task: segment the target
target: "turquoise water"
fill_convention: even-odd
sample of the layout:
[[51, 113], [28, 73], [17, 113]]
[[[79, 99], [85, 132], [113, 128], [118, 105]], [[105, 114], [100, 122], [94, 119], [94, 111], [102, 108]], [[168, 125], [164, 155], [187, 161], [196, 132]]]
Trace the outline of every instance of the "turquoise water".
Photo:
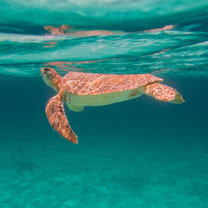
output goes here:
[[[208, 1], [173, 0], [167, 1], [157, 0], [153, 2], [148, 0], [133, 1], [127, 0], [120, 2], [116, 0], [50, 1], [2, 0], [0, 8], [0, 96], [0, 208], [120, 208], [208, 208], [208, 98], [207, 94], [208, 72]], [[143, 96], [136, 99], [102, 107], [86, 107], [82, 113], [71, 112], [64, 106], [73, 129], [79, 137], [79, 144], [75, 145], [60, 137], [50, 126], [45, 115], [45, 107], [48, 100], [57, 93], [43, 83], [39, 68], [47, 66], [54, 67], [62, 75], [71, 70], [86, 72], [126, 74], [151, 73], [165, 79], [164, 83], [176, 88], [183, 96], [186, 102], [179, 105], [160, 102], [148, 96]], [[50, 34], [43, 27], [47, 25], [59, 26], [63, 24], [71, 25], [78, 30], [108, 30], [117, 33], [111, 36], [74, 37], [66, 35], [57, 36]], [[163, 29], [167, 25], [174, 25], [168, 30]]]

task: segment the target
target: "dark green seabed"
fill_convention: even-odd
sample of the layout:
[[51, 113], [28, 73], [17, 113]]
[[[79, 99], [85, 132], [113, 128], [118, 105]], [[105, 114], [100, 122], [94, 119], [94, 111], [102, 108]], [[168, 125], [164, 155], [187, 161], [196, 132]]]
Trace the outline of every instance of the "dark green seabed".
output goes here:
[[[0, 153], [0, 208], [164, 208], [208, 208], [208, 202], [208, 51], [208, 16], [207, 12], [208, 5], [206, 1], [168, 1], [169, 3], [159, 0], [155, 2], [147, 1], [125, 1], [121, 4], [114, 0], [106, 2], [100, 0], [97, 4], [86, 1], [82, 3], [74, 1], [60, 3], [47, 0], [41, 3], [37, 0], [27, 3], [16, 0], [11, 3], [3, 0], [0, 9]], [[62, 138], [50, 126], [45, 114], [46, 103], [56, 93], [44, 83], [40, 76], [40, 68], [45, 66], [55, 67], [63, 74], [70, 70], [100, 73], [134, 74], [139, 73], [151, 73], [164, 79], [164, 83], [177, 89], [184, 97], [185, 103], [178, 105], [160, 102], [145, 95], [133, 100], [101, 107], [86, 107], [82, 113], [71, 112], [64, 106], [71, 125], [79, 139], [79, 144], [75, 145]], [[98, 29], [122, 31], [124, 33], [113, 36], [78, 37], [60, 36], [52, 36], [43, 30], [44, 25], [71, 24], [75, 27], [87, 30]], [[161, 28], [167, 25], [176, 25], [172, 30], [151, 32], [150, 29]]]

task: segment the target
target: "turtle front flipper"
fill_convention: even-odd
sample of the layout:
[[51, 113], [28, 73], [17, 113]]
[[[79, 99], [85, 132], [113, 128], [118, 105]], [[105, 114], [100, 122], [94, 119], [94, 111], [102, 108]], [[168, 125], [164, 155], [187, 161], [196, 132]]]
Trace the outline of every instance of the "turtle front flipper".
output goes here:
[[183, 103], [184, 101], [181, 94], [176, 91], [176, 90], [171, 87], [158, 83], [152, 83], [154, 84], [150, 84], [146, 86], [145, 87], [145, 94], [146, 94], [155, 98], [158, 100], [163, 101], [171, 102], [177, 104]]
[[47, 104], [45, 111], [50, 124], [53, 128], [55, 130], [62, 136], [73, 143], [77, 144], [78, 142], [76, 134], [73, 131], [70, 126], [65, 114], [64, 110], [64, 106], [60, 94], [58, 94], [50, 99]]

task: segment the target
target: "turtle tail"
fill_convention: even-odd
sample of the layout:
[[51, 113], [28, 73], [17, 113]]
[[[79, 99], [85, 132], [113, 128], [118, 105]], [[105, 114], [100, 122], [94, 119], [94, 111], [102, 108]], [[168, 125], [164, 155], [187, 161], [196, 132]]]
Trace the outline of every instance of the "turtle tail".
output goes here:
[[64, 106], [62, 100], [60, 92], [59, 94], [53, 97], [48, 101], [45, 111], [50, 124], [53, 128], [55, 130], [62, 136], [66, 139], [73, 143], [78, 144], [78, 141], [77, 136], [73, 131], [70, 126], [65, 114], [64, 110]]

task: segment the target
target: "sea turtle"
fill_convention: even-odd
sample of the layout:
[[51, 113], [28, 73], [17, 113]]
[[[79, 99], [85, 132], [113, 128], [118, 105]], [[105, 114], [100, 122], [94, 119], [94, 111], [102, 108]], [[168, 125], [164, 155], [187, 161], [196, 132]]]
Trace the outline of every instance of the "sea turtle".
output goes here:
[[69, 109], [73, 111], [79, 112], [83, 110], [85, 106], [98, 106], [111, 104], [135, 98], [143, 94], [151, 96], [157, 99], [157, 100], [170, 102], [178, 104], [184, 102], [181, 94], [171, 87], [159, 83], [164, 80], [150, 74], [138, 74], [124, 75], [108, 74], [88, 73], [84, 73], [72, 71], [68, 72], [63, 78], [52, 68], [48, 67], [41, 69], [41, 74], [44, 82], [58, 92], [58, 94], [50, 99], [47, 104], [45, 111], [48, 119], [51, 125], [61, 136], [74, 143], [78, 143], [77, 137], [71, 128], [64, 112], [64, 102], [68, 105]]

